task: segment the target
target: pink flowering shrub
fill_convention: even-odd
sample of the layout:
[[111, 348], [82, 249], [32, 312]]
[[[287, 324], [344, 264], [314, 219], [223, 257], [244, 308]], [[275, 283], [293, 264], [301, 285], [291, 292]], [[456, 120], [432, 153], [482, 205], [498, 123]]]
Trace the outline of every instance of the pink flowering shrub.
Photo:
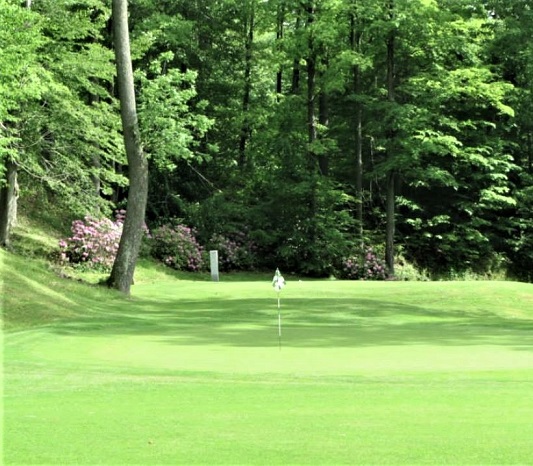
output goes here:
[[341, 273], [342, 278], [354, 280], [385, 280], [388, 278], [388, 274], [385, 262], [376, 255], [372, 248], [367, 248], [363, 255], [354, 255], [347, 258], [343, 261]]
[[254, 267], [255, 261], [255, 252], [256, 248], [252, 241], [249, 240], [244, 233], [237, 233], [231, 237], [227, 237], [220, 234], [214, 234], [211, 238], [209, 242], [210, 249], [218, 250], [219, 256], [219, 266], [222, 271], [239, 270], [248, 270]]
[[76, 220], [72, 222], [71, 230], [72, 234], [69, 238], [63, 239], [59, 241], [60, 254], [60, 262], [66, 264], [79, 265], [83, 265], [89, 268], [108, 270], [112, 267], [117, 252], [122, 230], [125, 211], [118, 211], [117, 216], [115, 221], [105, 218], [99, 219], [89, 216], [85, 216], [83, 220]]
[[193, 230], [187, 226], [181, 225], [172, 226], [170, 225], [164, 225], [153, 230], [151, 234], [151, 252], [152, 256], [169, 266], [178, 270], [193, 271], [198, 271], [202, 269], [204, 263], [203, 258], [203, 249], [197, 241]]

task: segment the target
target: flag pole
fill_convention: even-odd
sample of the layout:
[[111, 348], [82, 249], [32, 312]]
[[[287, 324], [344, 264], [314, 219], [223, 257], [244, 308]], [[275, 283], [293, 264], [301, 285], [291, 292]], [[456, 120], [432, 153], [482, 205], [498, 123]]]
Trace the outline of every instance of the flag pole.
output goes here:
[[285, 281], [278, 268], [277, 268], [274, 276], [272, 281], [272, 285], [277, 293], [278, 317], [278, 336], [279, 350], [281, 350], [281, 311], [280, 296], [280, 292], [285, 285]]
[[280, 295], [279, 290], [277, 294], [278, 300], [278, 334], [279, 346], [279, 350], [281, 350], [281, 321], [280, 302]]

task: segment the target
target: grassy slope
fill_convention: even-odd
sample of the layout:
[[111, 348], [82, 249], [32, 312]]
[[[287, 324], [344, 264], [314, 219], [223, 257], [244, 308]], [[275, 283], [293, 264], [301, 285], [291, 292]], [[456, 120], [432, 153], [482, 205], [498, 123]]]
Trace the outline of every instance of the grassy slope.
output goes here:
[[528, 464], [533, 456], [533, 286], [504, 282], [385, 283], [326, 281], [290, 281], [282, 294], [283, 335], [281, 351], [278, 347], [276, 299], [267, 279], [214, 283], [171, 274], [148, 263], [140, 269], [129, 301], [112, 291], [57, 278], [40, 264], [1, 252], [5, 282], [5, 383], [4, 443], [6, 464], [146, 464], [167, 463], [242, 464], [339, 463]]

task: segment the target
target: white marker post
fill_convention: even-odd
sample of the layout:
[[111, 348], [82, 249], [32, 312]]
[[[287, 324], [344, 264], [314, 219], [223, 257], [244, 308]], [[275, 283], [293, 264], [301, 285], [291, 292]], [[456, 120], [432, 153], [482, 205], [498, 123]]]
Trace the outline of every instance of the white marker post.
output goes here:
[[285, 281], [278, 268], [277, 268], [274, 276], [272, 281], [272, 285], [277, 293], [278, 311], [278, 334], [279, 348], [281, 351], [281, 318], [280, 293], [285, 285]]
[[212, 281], [218, 282], [219, 280], [219, 276], [218, 255], [218, 250], [211, 250], [210, 253], [210, 268]]

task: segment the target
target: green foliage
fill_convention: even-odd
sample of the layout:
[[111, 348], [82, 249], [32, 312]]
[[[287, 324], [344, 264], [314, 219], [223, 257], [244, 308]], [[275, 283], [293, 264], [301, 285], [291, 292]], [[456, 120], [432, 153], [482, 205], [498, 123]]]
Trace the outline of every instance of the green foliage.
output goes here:
[[0, 0], [0, 61], [1, 65], [0, 70], [0, 121], [4, 122], [14, 117], [12, 112], [20, 108], [20, 104], [26, 101], [40, 98], [43, 88], [43, 70], [38, 61], [38, 50], [46, 42], [42, 34], [42, 21], [38, 15], [27, 9], [21, 8], [18, 2], [7, 0]]
[[272, 184], [263, 186], [262, 202], [257, 205], [250, 221], [252, 225], [251, 233], [257, 244], [265, 265], [278, 266], [284, 270], [316, 276], [325, 276], [335, 273], [342, 259], [348, 255], [353, 246], [354, 222], [347, 209], [350, 205], [350, 200], [345, 197], [340, 189], [336, 188], [326, 181], [315, 179], [306, 180], [298, 183], [285, 183], [281, 180], [272, 179]]
[[418, 267], [414, 264], [410, 262], [402, 255], [401, 255], [396, 258], [395, 263], [395, 274], [394, 279], [400, 281], [430, 281], [431, 277], [426, 270]]
[[[19, 29], [29, 37], [15, 37], [22, 76], [25, 81], [20, 88], [25, 90], [26, 96], [10, 92], [10, 96], [17, 99], [17, 106], [12, 109], [8, 130], [12, 140], [7, 146], [23, 175], [20, 181], [24, 195], [34, 195], [35, 181], [51, 193], [69, 214], [84, 215], [87, 211], [96, 212], [100, 209], [109, 209], [108, 202], [101, 197], [94, 180], [99, 180], [101, 193], [109, 195], [113, 187], [125, 184], [124, 177], [115, 173], [116, 163], [124, 160], [117, 105], [112, 93], [114, 74], [113, 52], [102, 40], [110, 10], [102, 0], [78, 2], [47, 0], [33, 3], [31, 10], [17, 6], [10, 7], [22, 18], [24, 26]], [[17, 83], [18, 78], [14, 75], [12, 83]], [[0, 58], [4, 62], [9, 59], [5, 56]], [[25, 49], [19, 48], [20, 44], [24, 44]]]
[[470, 227], [468, 222], [459, 223], [446, 216], [441, 216], [424, 220], [418, 218], [409, 222], [412, 228], [405, 242], [405, 253], [416, 265], [418, 269], [426, 270], [429, 276], [454, 278], [466, 273], [472, 276], [487, 277], [501, 277], [507, 263], [493, 243], [491, 236], [493, 230], [490, 225], [473, 223]]
[[153, 161], [158, 167], [167, 170], [174, 170], [179, 159], [206, 158], [207, 154], [199, 154], [197, 150], [203, 136], [212, 125], [214, 121], [199, 113], [207, 104], [204, 100], [192, 104], [197, 94], [194, 84], [196, 77], [196, 73], [192, 72], [183, 73], [176, 69], [167, 69], [168, 63], [172, 61], [173, 53], [167, 52], [154, 61], [146, 72], [138, 71], [137, 76], [141, 86], [139, 112], [142, 140]]
[[42, 34], [42, 21], [39, 16], [28, 10], [20, 7], [19, 2], [5, 0], [0, 0], [0, 175], [4, 170], [3, 158], [8, 157], [13, 160], [18, 160], [20, 155], [17, 149], [21, 143], [21, 137], [17, 127], [23, 119], [21, 111], [25, 104], [40, 98], [46, 88], [47, 74], [39, 62], [39, 48], [43, 46], [46, 40]]
[[[396, 246], [404, 251], [405, 261], [427, 269], [428, 274], [490, 273], [502, 254], [516, 276], [530, 280], [530, 194], [533, 153], [533, 45], [533, 16], [525, 3], [508, 0], [474, 1], [398, 0], [391, 2], [359, 0], [209, 2], [136, 0], [129, 6], [142, 138], [150, 158], [150, 194], [147, 216], [154, 225], [175, 217], [195, 226], [200, 243], [205, 244], [216, 234], [230, 239], [238, 231], [246, 231], [258, 246], [258, 265], [323, 276], [334, 272], [361, 239], [361, 228], [381, 242], [385, 228], [386, 177], [393, 171], [396, 177]], [[21, 197], [48, 199], [70, 219], [88, 212], [107, 214], [123, 200], [127, 183], [114, 76], [109, 4], [102, 0], [38, 0], [28, 9], [16, 0], [0, 0], [0, 156], [17, 162]], [[394, 35], [394, 82], [387, 80], [387, 46]], [[363, 207], [363, 225], [355, 225], [358, 205]], [[360, 146], [363, 167], [355, 166]], [[361, 187], [357, 183], [360, 168], [364, 176]]]
[[533, 282], [533, 187], [531, 186], [522, 190], [517, 196], [519, 204], [514, 221], [515, 234], [510, 242], [510, 246], [509, 257], [511, 262], [510, 271], [513, 276], [521, 280], [529, 282]]

